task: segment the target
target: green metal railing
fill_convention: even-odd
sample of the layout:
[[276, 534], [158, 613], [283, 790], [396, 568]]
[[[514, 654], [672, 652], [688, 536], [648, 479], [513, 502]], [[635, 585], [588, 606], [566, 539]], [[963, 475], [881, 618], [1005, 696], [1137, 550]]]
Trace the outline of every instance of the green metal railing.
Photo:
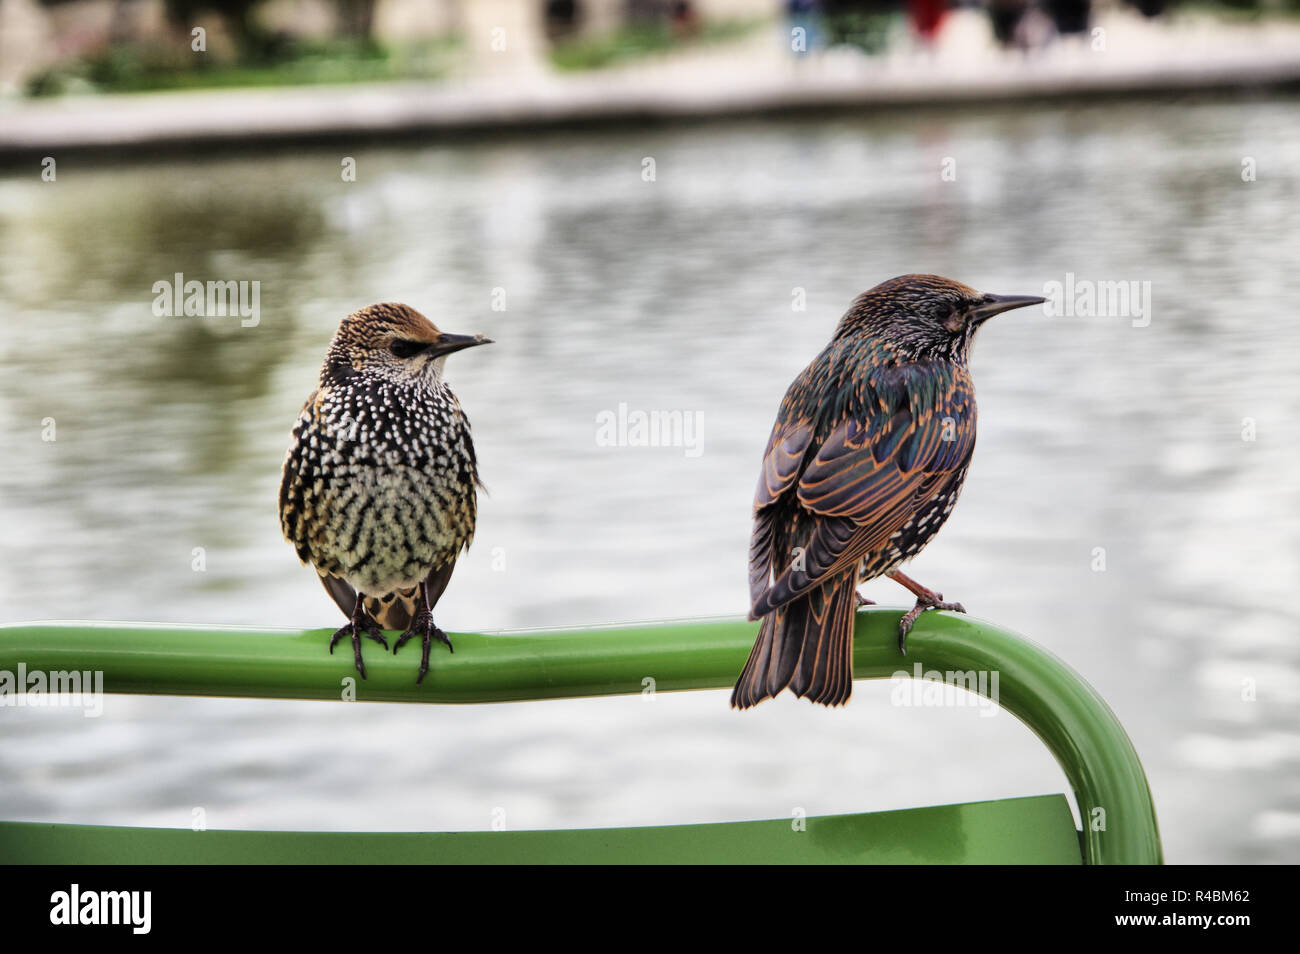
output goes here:
[[[431, 669], [422, 686], [415, 683], [419, 648], [410, 644], [396, 657], [367, 640], [363, 646], [369, 679], [357, 679], [346, 640], [331, 654], [326, 653], [329, 630], [298, 631], [92, 623], [33, 623], [0, 627], [0, 671], [102, 671], [105, 692], [337, 700], [353, 694], [358, 701], [444, 703], [500, 702], [731, 687], [746, 658], [758, 624], [738, 621], [685, 621], [583, 630], [491, 634], [453, 633], [454, 655], [435, 643]], [[856, 678], [888, 678], [919, 663], [924, 671], [998, 672], [998, 703], [1025, 723], [1047, 745], [1069, 778], [1083, 823], [1082, 854], [1086, 863], [1161, 863], [1162, 855], [1153, 803], [1141, 763], [1122, 726], [1098, 694], [1058, 658], [1027, 640], [972, 617], [941, 613], [925, 613], [909, 637], [907, 658], [897, 650], [898, 611], [875, 608], [858, 613], [854, 651]], [[42, 829], [79, 830], [70, 826], [26, 826], [0, 825], [0, 849]], [[678, 826], [674, 829], [617, 829], [607, 833], [682, 831], [699, 826]]]

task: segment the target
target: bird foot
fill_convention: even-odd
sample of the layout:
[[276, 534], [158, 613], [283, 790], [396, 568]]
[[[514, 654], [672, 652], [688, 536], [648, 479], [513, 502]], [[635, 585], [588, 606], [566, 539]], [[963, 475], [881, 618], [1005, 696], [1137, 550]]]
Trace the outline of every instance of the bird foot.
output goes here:
[[870, 599], [855, 591], [854, 595], [856, 599], [855, 610], [864, 606], [872, 605], [876, 605], [876, 601]]
[[388, 644], [378, 623], [363, 611], [360, 616], [355, 615], [351, 621], [333, 634], [329, 644], [329, 652], [332, 654], [338, 641], [345, 636], [350, 636], [354, 651], [355, 666], [362, 678], [367, 678], [361, 652], [361, 634], [379, 643], [387, 650]]
[[942, 594], [931, 591], [925, 595], [918, 595], [917, 601], [913, 608], [904, 615], [900, 621], [899, 628], [899, 647], [901, 655], [906, 655], [906, 638], [916, 621], [925, 610], [936, 609], [962, 613], [966, 613], [964, 606], [958, 602], [944, 602]]
[[432, 640], [436, 639], [446, 644], [450, 652], [455, 651], [447, 634], [435, 625], [431, 614], [427, 609], [419, 612], [413, 620], [409, 629], [402, 633], [393, 647], [394, 655], [409, 640], [418, 635], [422, 643], [422, 657], [416, 684], [421, 684], [429, 668], [429, 659]]

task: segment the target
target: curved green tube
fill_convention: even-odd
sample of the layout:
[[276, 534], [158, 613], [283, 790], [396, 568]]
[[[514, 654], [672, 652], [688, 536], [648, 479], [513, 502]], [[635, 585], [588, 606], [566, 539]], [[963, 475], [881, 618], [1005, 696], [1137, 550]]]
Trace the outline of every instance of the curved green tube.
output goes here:
[[[577, 630], [489, 634], [451, 634], [455, 653], [435, 643], [428, 677], [416, 686], [419, 646], [408, 643], [396, 657], [368, 639], [362, 643], [369, 678], [357, 679], [349, 643], [342, 640], [332, 656], [325, 651], [331, 630], [293, 631], [84, 622], [18, 624], [0, 627], [0, 671], [102, 671], [104, 692], [339, 700], [354, 694], [358, 701], [449, 703], [497, 702], [730, 687], [744, 663], [756, 633], [757, 623], [709, 619]], [[874, 608], [858, 613], [854, 650], [855, 678], [888, 678], [901, 671], [980, 672], [997, 676], [998, 703], [1023, 721], [1049, 747], [1071, 782], [1084, 826], [1082, 842], [1087, 863], [1161, 863], [1162, 855], [1153, 803], [1140, 761], [1122, 726], [1094, 689], [1055, 656], [1023, 638], [971, 617], [937, 612], [924, 613], [909, 637], [906, 659], [897, 650], [898, 611]]]

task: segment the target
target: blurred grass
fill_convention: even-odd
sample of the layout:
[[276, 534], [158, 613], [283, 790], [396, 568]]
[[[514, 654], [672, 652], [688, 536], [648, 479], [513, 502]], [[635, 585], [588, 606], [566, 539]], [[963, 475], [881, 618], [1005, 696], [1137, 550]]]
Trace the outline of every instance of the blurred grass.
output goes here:
[[768, 18], [703, 21], [688, 32], [681, 32], [668, 23], [647, 24], [625, 27], [604, 35], [558, 41], [548, 54], [551, 64], [562, 72], [597, 69], [633, 59], [671, 50], [687, 49], [693, 46], [725, 42], [745, 36], [770, 23]]
[[121, 44], [109, 47], [83, 59], [57, 65], [38, 74], [28, 81], [25, 92], [32, 97], [55, 96], [70, 92], [133, 92], [231, 87], [290, 86], [415, 79], [437, 79], [446, 75], [463, 44], [460, 36], [450, 35], [398, 48], [367, 40], [339, 39], [320, 40], [274, 39], [232, 61], [192, 53], [187, 47], [158, 43]]
[[906, 15], [899, 11], [885, 9], [876, 11], [842, 12], [825, 18], [823, 26], [830, 44], [851, 46], [869, 54], [880, 54], [887, 48], [891, 32], [905, 30]]

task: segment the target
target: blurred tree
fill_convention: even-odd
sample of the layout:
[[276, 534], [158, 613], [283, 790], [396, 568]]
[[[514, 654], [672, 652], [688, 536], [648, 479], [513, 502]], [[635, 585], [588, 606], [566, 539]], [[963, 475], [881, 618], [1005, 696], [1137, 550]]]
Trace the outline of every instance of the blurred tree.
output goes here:
[[187, 31], [200, 24], [199, 19], [201, 14], [215, 12], [222, 17], [241, 50], [255, 49], [263, 32], [257, 27], [252, 16], [253, 10], [262, 0], [164, 0], [168, 19], [175, 26]]
[[880, 53], [886, 48], [889, 30], [895, 19], [905, 7], [905, 0], [824, 0], [822, 7], [829, 45], [843, 44], [856, 47], [868, 53]]
[[553, 42], [576, 34], [582, 22], [582, 12], [576, 0], [547, 0], [544, 9], [544, 24], [548, 38]]
[[367, 40], [371, 37], [376, 0], [336, 0], [338, 11], [338, 29], [340, 34], [351, 38]]
[[[133, 31], [140, 14], [140, 7], [129, 0], [113, 0], [113, 5], [108, 24], [108, 38], [110, 43], [124, 42], [133, 39]], [[43, 7], [52, 7], [65, 6], [78, 0], [36, 0]], [[1, 7], [4, 0], [0, 0]]]

